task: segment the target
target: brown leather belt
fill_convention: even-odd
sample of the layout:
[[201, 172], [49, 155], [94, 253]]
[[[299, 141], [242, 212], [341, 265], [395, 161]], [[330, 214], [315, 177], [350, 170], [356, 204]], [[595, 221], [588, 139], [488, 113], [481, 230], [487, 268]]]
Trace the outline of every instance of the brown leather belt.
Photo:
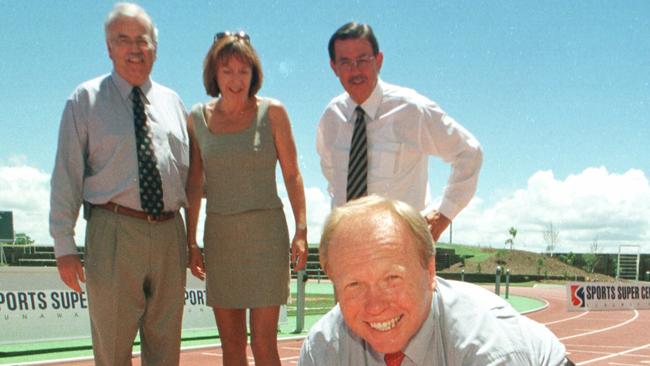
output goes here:
[[175, 217], [176, 212], [174, 211], [163, 212], [158, 216], [150, 215], [142, 211], [131, 209], [127, 207], [121, 206], [112, 202], [109, 202], [105, 204], [93, 205], [95, 207], [110, 211], [119, 214], [140, 219], [145, 220], [151, 223], [158, 222], [166, 221], [171, 219]]

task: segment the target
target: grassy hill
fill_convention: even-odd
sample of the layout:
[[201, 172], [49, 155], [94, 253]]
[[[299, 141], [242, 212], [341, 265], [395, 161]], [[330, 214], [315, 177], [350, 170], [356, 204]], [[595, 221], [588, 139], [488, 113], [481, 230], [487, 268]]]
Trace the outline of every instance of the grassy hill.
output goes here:
[[495, 273], [496, 267], [501, 266], [503, 270], [510, 269], [510, 274], [537, 275], [564, 276], [570, 279], [576, 276], [583, 276], [589, 280], [600, 281], [613, 281], [613, 278], [599, 273], [589, 273], [580, 268], [575, 267], [562, 262], [559, 258], [526, 251], [518, 250], [484, 248], [455, 244], [437, 244], [438, 248], [454, 249], [457, 256], [458, 255], [465, 258], [464, 263], [460, 262], [453, 265], [449, 268], [439, 271], [442, 273], [454, 273], [463, 270], [467, 273]]

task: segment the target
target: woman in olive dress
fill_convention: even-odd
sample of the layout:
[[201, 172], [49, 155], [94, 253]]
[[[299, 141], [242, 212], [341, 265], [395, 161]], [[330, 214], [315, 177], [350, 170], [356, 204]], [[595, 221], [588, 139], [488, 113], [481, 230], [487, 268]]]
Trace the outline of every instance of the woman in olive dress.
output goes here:
[[[190, 169], [187, 186], [188, 201], [187, 224], [190, 269], [195, 276], [206, 279], [207, 303], [213, 308], [222, 345], [225, 365], [246, 365], [247, 326], [246, 311], [250, 309], [251, 346], [256, 365], [280, 365], [277, 347], [277, 327], [280, 305], [285, 304], [289, 294], [289, 261], [293, 262], [297, 271], [304, 268], [307, 256], [307, 235], [304, 187], [298, 165], [296, 148], [286, 110], [277, 100], [257, 96], [263, 77], [260, 61], [246, 33], [221, 32], [217, 34], [205, 58], [203, 76], [206, 93], [214, 98], [206, 103], [194, 106], [188, 120], [190, 143]], [[277, 162], [279, 163], [295, 221], [295, 232], [290, 243], [282, 202], [278, 196], [275, 175]], [[207, 197], [203, 256], [197, 245], [196, 233], [200, 204], [205, 190]]]

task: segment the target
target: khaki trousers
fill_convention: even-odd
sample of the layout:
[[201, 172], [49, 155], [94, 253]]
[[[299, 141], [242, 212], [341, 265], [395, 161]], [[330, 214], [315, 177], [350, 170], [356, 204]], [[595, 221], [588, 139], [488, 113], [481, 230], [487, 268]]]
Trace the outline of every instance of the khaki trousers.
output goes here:
[[84, 265], [86, 274], [93, 347], [96, 365], [107, 366], [131, 365], [132, 348], [136, 333], [140, 331], [142, 366], [179, 365], [181, 327], [186, 273], [186, 236], [182, 218], [178, 215], [172, 219], [157, 224], [96, 208], [92, 212], [87, 226]]

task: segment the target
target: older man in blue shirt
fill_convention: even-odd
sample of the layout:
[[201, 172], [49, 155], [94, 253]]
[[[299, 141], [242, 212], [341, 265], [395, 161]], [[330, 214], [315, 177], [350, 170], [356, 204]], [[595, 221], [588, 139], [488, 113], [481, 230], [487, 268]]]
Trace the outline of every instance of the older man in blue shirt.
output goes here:
[[[56, 161], [51, 183], [50, 233], [54, 239], [59, 274], [65, 285], [81, 293], [80, 281], [87, 281], [87, 286], [95, 363], [99, 365], [131, 365], [132, 344], [139, 330], [143, 365], [177, 365], [179, 361], [180, 336], [186, 266], [185, 231], [179, 208], [186, 205], [185, 188], [189, 158], [185, 108], [175, 92], [153, 81], [149, 78], [156, 57], [157, 31], [149, 15], [138, 5], [119, 2], [109, 14], [105, 23], [106, 42], [113, 65], [113, 72], [81, 84], [67, 100], [61, 123]], [[74, 227], [82, 204], [87, 220], [86, 247], [83, 267], [74, 240]]]
[[348, 203], [332, 212], [326, 222], [320, 245], [321, 264], [333, 282], [340, 303], [313, 326], [302, 347], [299, 365], [381, 365], [494, 366], [498, 365], [537, 366], [572, 365], [565, 357], [565, 348], [554, 334], [542, 325], [522, 316], [501, 298], [475, 285], [441, 279], [435, 276], [435, 258], [433, 242], [425, 219], [407, 204], [374, 196], [369, 196]]

